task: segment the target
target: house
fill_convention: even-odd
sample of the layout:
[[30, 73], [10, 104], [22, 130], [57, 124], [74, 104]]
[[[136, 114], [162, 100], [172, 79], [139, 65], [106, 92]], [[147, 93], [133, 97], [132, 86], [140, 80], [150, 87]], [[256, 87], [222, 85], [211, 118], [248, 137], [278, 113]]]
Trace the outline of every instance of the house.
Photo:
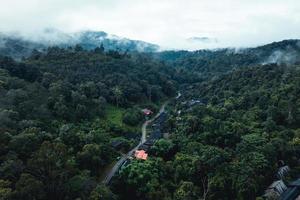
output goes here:
[[293, 183], [289, 183], [286, 190], [281, 194], [280, 199], [283, 200], [291, 200], [300, 199], [300, 179], [296, 179], [298, 180], [291, 182]]
[[278, 181], [274, 181], [268, 188], [265, 192], [264, 198], [265, 196], [268, 200], [268, 197], [275, 197], [279, 198], [281, 194], [283, 194], [285, 190], [286, 192], [287, 187], [282, 180], [276, 180]]
[[277, 176], [279, 179], [283, 179], [288, 173], [290, 170], [289, 166], [285, 165], [286, 166], [283, 166], [278, 169]]
[[135, 153], [135, 155], [134, 155], [136, 159], [147, 160], [148, 154], [143, 150], [136, 150]]
[[144, 109], [142, 109], [143, 114], [147, 116], [151, 115], [153, 112], [150, 110], [146, 108]]

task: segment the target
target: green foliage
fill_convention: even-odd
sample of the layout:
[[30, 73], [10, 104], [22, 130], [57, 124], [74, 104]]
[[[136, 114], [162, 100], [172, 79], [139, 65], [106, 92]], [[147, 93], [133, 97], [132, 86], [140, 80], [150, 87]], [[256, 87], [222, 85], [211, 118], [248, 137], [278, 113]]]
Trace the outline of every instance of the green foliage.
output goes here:
[[13, 194], [14, 198], [19, 199], [35, 199], [39, 200], [41, 199], [45, 199], [45, 195], [44, 186], [42, 182], [38, 180], [33, 176], [29, 174], [25, 173], [23, 173], [20, 178], [16, 184], [16, 189]]
[[262, 194], [273, 178], [276, 171], [278, 160], [285, 160], [289, 166], [295, 167], [294, 158], [300, 156], [295, 156], [299, 150], [297, 146], [290, 146], [297, 143], [297, 138], [294, 134], [300, 123], [299, 109], [294, 106], [299, 104], [299, 79], [299, 68], [291, 66], [265, 65], [238, 70], [223, 76], [218, 79], [197, 84], [185, 93], [186, 98], [200, 98], [208, 101], [207, 105], [197, 106], [187, 111], [185, 107], [179, 104], [176, 108], [185, 111], [180, 119], [185, 123], [177, 123], [171, 130], [174, 142], [181, 148], [175, 157], [173, 165], [175, 169], [174, 176], [178, 184], [180, 180], [191, 182], [200, 188], [201, 195], [213, 199], [253, 199]]
[[143, 117], [142, 112], [138, 109], [127, 109], [123, 117], [123, 122], [129, 125], [134, 126], [138, 125], [143, 119]]
[[174, 200], [193, 200], [198, 198], [197, 190], [192, 182], [181, 182], [174, 195]]
[[120, 172], [119, 179], [115, 187], [122, 196], [119, 196], [123, 199], [164, 199], [170, 195], [165, 191], [163, 186], [159, 182], [164, 175], [164, 170], [160, 167], [163, 165], [163, 161], [160, 159], [152, 159], [144, 161], [134, 160]]
[[[103, 46], [92, 51], [87, 51], [79, 45], [73, 48], [65, 48], [52, 47], [42, 53], [34, 50], [32, 56], [18, 62], [6, 57], [0, 57], [0, 199], [142, 199], [150, 200], [191, 199], [254, 199], [262, 194], [273, 178], [280, 160], [284, 160], [293, 170], [291, 178], [299, 173], [298, 163], [300, 150], [300, 78], [299, 65], [259, 65], [272, 54], [272, 48], [282, 50], [286, 44], [298, 49], [296, 41], [285, 41], [253, 49], [248, 49], [238, 53], [231, 50], [184, 52], [165, 52], [151, 55], [135, 53], [129, 55], [114, 51], [104, 51]], [[170, 133], [170, 138], [157, 140], [150, 150], [148, 161], [132, 160], [126, 164], [114, 179], [111, 188], [98, 183], [103, 171], [118, 156], [118, 152], [110, 146], [112, 141], [118, 140], [123, 142], [121, 150], [125, 152], [138, 142], [139, 126], [143, 119], [140, 109], [145, 107], [157, 112], [159, 103], [175, 95], [179, 85], [183, 96], [170, 104], [168, 123], [162, 124], [161, 131]], [[188, 102], [194, 98], [202, 103], [192, 105]]]
[[12, 193], [12, 189], [10, 188], [11, 182], [9, 181], [5, 181], [7, 180], [0, 179], [0, 199], [6, 200], [10, 198]]
[[82, 151], [78, 153], [77, 157], [77, 161], [78, 161], [80, 167], [84, 169], [88, 169], [92, 172], [97, 174], [99, 169], [107, 164], [111, 161], [112, 155], [112, 150], [109, 146], [103, 145], [92, 144], [88, 144], [84, 146], [83, 145]]
[[[102, 186], [95, 189], [95, 180], [102, 176], [103, 169], [116, 159], [118, 153], [111, 146], [111, 141], [118, 139], [123, 141], [121, 150], [125, 152], [138, 141], [137, 136], [140, 132], [139, 126], [144, 119], [140, 111], [140, 105], [149, 104], [153, 106], [164, 99], [175, 95], [177, 84], [172, 77], [177, 71], [143, 54], [134, 54], [130, 55], [111, 50], [105, 52], [103, 45], [91, 51], [84, 50], [79, 44], [72, 48], [66, 48], [52, 47], [43, 52], [34, 50], [30, 57], [17, 61], [7, 57], [0, 57], [0, 163], [0, 179], [9, 183], [3, 185], [3, 196], [8, 196], [12, 194], [15, 199], [88, 199], [92, 190], [94, 199], [106, 191]], [[110, 198], [104, 195], [104, 199]]]
[[53, 143], [46, 141], [41, 146], [39, 150], [34, 154], [33, 158], [28, 161], [28, 168], [30, 169], [30, 173], [39, 181], [43, 183], [45, 192], [47, 199], [64, 199], [67, 193], [66, 194], [67, 189], [65, 185], [65, 182], [74, 175], [75, 171], [74, 166], [68, 154], [67, 149], [65, 145], [61, 143]]
[[175, 146], [171, 141], [163, 139], [159, 139], [153, 146], [152, 145], [151, 152], [153, 152], [153, 155], [161, 157], [165, 159], [166, 159], [171, 156], [173, 149], [174, 151]]
[[[151, 149], [150, 156], [161, 157], [168, 161], [161, 162], [160, 166], [152, 165], [152, 168], [144, 168], [149, 161], [144, 162], [132, 163], [122, 171], [119, 181], [123, 184], [131, 183], [132, 190], [120, 191], [113, 187], [117, 194], [125, 194], [133, 199], [141, 199], [141, 193], [145, 196], [152, 194], [147, 184], [138, 185], [137, 183], [143, 183], [145, 177], [152, 187], [156, 187], [156, 195], [162, 191], [150, 178], [146, 172], [152, 173], [152, 177], [159, 177], [160, 182], [167, 190], [162, 194], [174, 194], [164, 196], [165, 198], [180, 199], [255, 199], [263, 194], [265, 189], [271, 184], [278, 165], [278, 160], [283, 160], [294, 170], [295, 174], [299, 174], [298, 162], [299, 158], [299, 142], [300, 106], [299, 67], [293, 66], [264, 65], [242, 69], [223, 75], [215, 80], [204, 81], [193, 85], [184, 91], [183, 98], [174, 103], [174, 110], [171, 114], [167, 129], [171, 134], [170, 140], [163, 139], [156, 142]], [[200, 105], [190, 106], [184, 103], [192, 99], [199, 99], [204, 103]], [[182, 111], [178, 118], [178, 110]], [[157, 175], [156, 169], [162, 174]], [[131, 167], [138, 165], [138, 168]]]
[[104, 185], [98, 185], [91, 193], [89, 199], [90, 200], [115, 200], [117, 199], [116, 195], [111, 192], [109, 188]]
[[68, 198], [74, 199], [79, 198], [84, 199], [88, 199], [88, 197], [91, 192], [96, 186], [96, 181], [91, 178], [84, 170], [83, 173], [78, 175], [76, 175], [69, 179], [66, 188], [67, 186], [68, 194]]

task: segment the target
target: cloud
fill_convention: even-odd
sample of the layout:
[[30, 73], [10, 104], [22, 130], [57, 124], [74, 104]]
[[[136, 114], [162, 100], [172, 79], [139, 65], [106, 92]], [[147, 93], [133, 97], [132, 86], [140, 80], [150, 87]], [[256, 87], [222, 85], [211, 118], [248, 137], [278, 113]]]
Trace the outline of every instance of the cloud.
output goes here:
[[[185, 49], [213, 48], [222, 47], [234, 47], [253, 46], [275, 41], [291, 38], [300, 38], [300, 2], [297, 0], [238, 0], [126, 0], [26, 0], [22, 1], [16, 0], [0, 0], [0, 31], [20, 31], [24, 34], [31, 35], [35, 35], [45, 28], [53, 27], [66, 32], [80, 31], [85, 29], [96, 30], [102, 30], [114, 34], [129, 38], [142, 40], [158, 44], [166, 48]], [[201, 37], [216, 38], [217, 43], [204, 44], [200, 43], [193, 43], [186, 39], [194, 37]]]

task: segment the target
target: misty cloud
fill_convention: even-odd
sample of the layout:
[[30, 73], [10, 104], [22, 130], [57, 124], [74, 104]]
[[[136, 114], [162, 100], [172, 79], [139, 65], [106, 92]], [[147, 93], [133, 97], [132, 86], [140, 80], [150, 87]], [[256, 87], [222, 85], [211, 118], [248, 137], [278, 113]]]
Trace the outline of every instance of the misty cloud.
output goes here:
[[[92, 30], [103, 31], [123, 37], [145, 41], [158, 44], [165, 48], [180, 49], [193, 49], [227, 47], [241, 47], [254, 46], [280, 40], [294, 38], [300, 38], [300, 2], [296, 0], [255, 0], [251, 1], [247, 0], [145, 0], [57, 0], [26, 0], [22, 1], [16, 0], [0, 0], [1, 5], [0, 10], [0, 32], [20, 32], [24, 36], [33, 38], [37, 40], [43, 40], [47, 38], [43, 30], [47, 28], [55, 28], [67, 33], [85, 30]], [[214, 38], [219, 42], [204, 43], [192, 42], [186, 38], [204, 36], [208, 38]], [[56, 37], [66, 40], [62, 34]]]
[[279, 51], [274, 51], [263, 64], [268, 64], [272, 63], [281, 64], [286, 64], [291, 65], [289, 64], [294, 64], [300, 61], [299, 54], [297, 51], [293, 50], [283, 51], [281, 51], [277, 50]]

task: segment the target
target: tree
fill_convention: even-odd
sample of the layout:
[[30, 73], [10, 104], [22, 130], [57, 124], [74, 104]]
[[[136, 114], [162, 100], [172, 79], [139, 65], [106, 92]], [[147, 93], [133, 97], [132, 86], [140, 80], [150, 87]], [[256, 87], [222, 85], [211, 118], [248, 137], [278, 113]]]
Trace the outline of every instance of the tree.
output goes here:
[[10, 186], [11, 184], [11, 182], [6, 180], [0, 179], [0, 199], [2, 200], [6, 200], [10, 199], [12, 194], [12, 190]]
[[73, 199], [78, 199], [76, 198], [85, 199], [89, 199], [87, 198], [90, 194], [92, 190], [93, 191], [95, 189], [96, 185], [96, 181], [92, 178], [89, 175], [86, 171], [81, 172], [83, 173], [74, 176], [69, 179], [66, 185], [68, 192], [68, 198]]
[[37, 150], [40, 144], [41, 140], [36, 133], [21, 133], [21, 134], [14, 136], [9, 143], [9, 149], [16, 152], [20, 157], [23, 160], [25, 160], [30, 157], [30, 156], [33, 152]]
[[143, 116], [141, 112], [139, 110], [135, 109], [127, 109], [123, 117], [123, 122], [129, 125], [134, 126], [138, 125], [143, 120]]
[[4, 179], [9, 180], [13, 182], [15, 182], [19, 179], [20, 175], [23, 171], [25, 167], [22, 161], [18, 159], [16, 154], [12, 153], [10, 153], [5, 156], [5, 160], [1, 163], [0, 168], [0, 177]]
[[79, 52], [83, 51], [82, 45], [81, 47], [78, 43], [74, 48], [75, 52]]
[[104, 48], [103, 44], [102, 43], [100, 47], [96, 47], [94, 50], [94, 52], [99, 54], [103, 54], [105, 49]]
[[117, 198], [117, 196], [116, 195], [112, 193], [110, 189], [104, 185], [101, 184], [97, 186], [91, 193], [89, 197], [89, 200], [116, 200]]
[[8, 145], [12, 137], [10, 133], [6, 132], [2, 133], [4, 134], [0, 134], [0, 155], [5, 155], [7, 153], [8, 149]]
[[174, 175], [175, 183], [179, 183], [182, 181], [191, 181], [195, 179], [196, 178], [195, 176], [197, 172], [199, 160], [199, 157], [180, 153], [177, 153], [175, 157], [175, 159], [173, 163], [174, 169], [175, 170]]
[[35, 179], [41, 182], [44, 186], [44, 190], [46, 194], [46, 199], [55, 199], [62, 200], [67, 195], [65, 184], [70, 177], [74, 174], [74, 167], [70, 157], [69, 157], [66, 146], [61, 143], [53, 143], [46, 141], [41, 145], [39, 150], [34, 154], [33, 158], [28, 161], [28, 166], [30, 174], [35, 177]]
[[198, 193], [198, 189], [194, 186], [193, 182], [181, 182], [179, 186], [176, 190], [174, 196], [174, 200], [194, 200], [198, 199], [199, 194]]
[[33, 176], [27, 173], [23, 173], [20, 178], [16, 184], [16, 188], [13, 194], [14, 198], [19, 199], [35, 199], [37, 200], [42, 199], [40, 200], [45, 199], [45, 196], [46, 194], [44, 190], [44, 186], [42, 182], [38, 180]]
[[155, 192], [160, 194], [161, 186], [159, 183], [159, 179], [163, 176], [164, 171], [160, 168], [163, 164], [161, 159], [156, 159], [154, 160], [148, 160], [144, 161], [134, 160], [120, 172], [120, 176], [118, 185], [114, 187], [122, 194], [124, 199], [128, 198], [129, 199], [151, 199], [150, 196], [153, 196]]
[[114, 96], [115, 102], [117, 106], [118, 108], [121, 101], [123, 96], [123, 94], [122, 90], [119, 86], [115, 86], [112, 90]]
[[92, 174], [97, 174], [99, 173], [99, 169], [107, 164], [110, 160], [112, 154], [111, 151], [107, 146], [94, 144], [88, 144], [83, 147], [81, 152], [79, 152], [77, 156], [77, 160], [79, 164], [80, 167], [91, 170]]
[[151, 148], [151, 153], [152, 151], [154, 155], [157, 156], [163, 157], [165, 159], [170, 159], [171, 156], [173, 152], [175, 145], [170, 141], [165, 139], [161, 139], [156, 142], [155, 143]]

